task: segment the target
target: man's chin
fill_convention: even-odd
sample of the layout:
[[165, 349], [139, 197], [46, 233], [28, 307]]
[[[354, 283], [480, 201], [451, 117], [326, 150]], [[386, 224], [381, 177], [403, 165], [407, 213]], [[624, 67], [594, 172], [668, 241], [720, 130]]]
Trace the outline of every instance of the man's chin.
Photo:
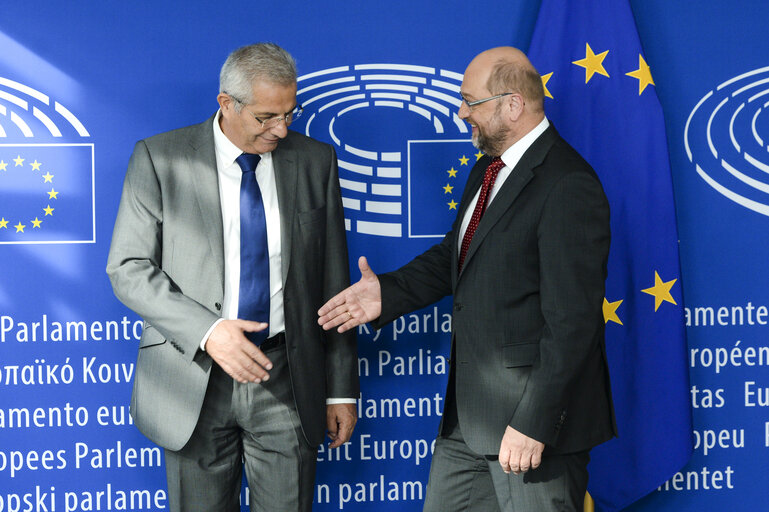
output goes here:
[[277, 146], [280, 139], [276, 139], [278, 140], [267, 142], [269, 141], [259, 141], [253, 144], [252, 144], [251, 148], [255, 154], [260, 154], [267, 153], [273, 151]]

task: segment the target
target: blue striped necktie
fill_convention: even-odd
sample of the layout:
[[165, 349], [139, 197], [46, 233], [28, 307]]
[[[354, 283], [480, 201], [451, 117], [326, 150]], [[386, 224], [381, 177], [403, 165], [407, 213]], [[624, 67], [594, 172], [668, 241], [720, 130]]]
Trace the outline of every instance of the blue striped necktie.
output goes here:
[[[270, 310], [270, 288], [269, 259], [265, 211], [261, 192], [256, 179], [255, 171], [260, 159], [260, 155], [243, 153], [236, 160], [242, 171], [240, 193], [240, 272], [238, 318], [263, 322], [268, 322]], [[248, 338], [258, 345], [267, 338], [267, 329], [261, 332], [245, 333]]]

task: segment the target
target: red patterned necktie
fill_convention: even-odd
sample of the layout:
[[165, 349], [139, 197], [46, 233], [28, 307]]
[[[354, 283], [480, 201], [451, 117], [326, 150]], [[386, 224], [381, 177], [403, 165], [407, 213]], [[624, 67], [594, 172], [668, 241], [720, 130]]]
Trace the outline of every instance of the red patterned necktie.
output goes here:
[[487, 207], [489, 194], [494, 185], [497, 176], [499, 172], [505, 165], [501, 158], [495, 157], [488, 166], [485, 172], [479, 196], [462, 241], [459, 258], [458, 271], [461, 272], [464, 262], [466, 256], [474, 234], [483, 215]]

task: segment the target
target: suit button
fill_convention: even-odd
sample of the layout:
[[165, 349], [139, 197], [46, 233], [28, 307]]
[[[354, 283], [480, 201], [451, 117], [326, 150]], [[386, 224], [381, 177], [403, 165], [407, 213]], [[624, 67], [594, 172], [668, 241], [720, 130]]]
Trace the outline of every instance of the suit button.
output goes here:
[[463, 305], [460, 303], [455, 303], [454, 305], [454, 309], [457, 311], [461, 311], [463, 309]]
[[217, 302], [216, 301], [215, 306], [216, 310], [219, 311], [223, 308], [222, 307], [221, 303]]

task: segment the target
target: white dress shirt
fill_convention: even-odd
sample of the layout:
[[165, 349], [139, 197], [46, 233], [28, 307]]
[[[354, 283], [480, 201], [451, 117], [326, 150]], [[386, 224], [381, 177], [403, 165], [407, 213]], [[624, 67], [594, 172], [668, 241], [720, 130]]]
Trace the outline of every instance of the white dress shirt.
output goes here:
[[[499, 172], [487, 199], [487, 208], [491, 203], [509, 175], [511, 174], [512, 170], [518, 163], [525, 152], [544, 131], [548, 128], [550, 124], [546, 117], [533, 129], [516, 142], [501, 155], [501, 159], [505, 165]], [[461, 251], [461, 244], [470, 221], [480, 194], [480, 187], [466, 210], [460, 227], [460, 231], [458, 239], [458, 251]]]
[[[222, 112], [218, 112], [213, 121], [213, 127], [220, 201], [222, 213], [224, 258], [224, 292], [221, 315], [222, 319], [214, 323], [201, 341], [201, 349], [205, 350], [205, 344], [213, 329], [224, 319], [238, 319], [240, 268], [240, 187], [242, 171], [236, 160], [243, 152], [228, 139], [221, 129], [219, 121]], [[262, 197], [265, 212], [268, 246], [270, 285], [270, 309], [268, 338], [285, 330], [283, 304], [280, 214], [271, 152], [262, 154], [255, 172], [256, 178]]]
[[[243, 152], [228, 139], [221, 129], [219, 121], [222, 112], [217, 112], [213, 122], [213, 127], [220, 201], [222, 211], [224, 254], [224, 293], [221, 314], [222, 318], [213, 324], [200, 343], [201, 349], [205, 351], [205, 344], [212, 331], [223, 319], [238, 319], [240, 268], [240, 187], [242, 171], [236, 160]], [[269, 338], [285, 331], [284, 304], [282, 282], [281, 237], [280, 213], [271, 151], [263, 154], [254, 173], [262, 196], [265, 213], [267, 231], [270, 283], [270, 297]], [[326, 404], [355, 403], [355, 399], [337, 398], [327, 398]]]

